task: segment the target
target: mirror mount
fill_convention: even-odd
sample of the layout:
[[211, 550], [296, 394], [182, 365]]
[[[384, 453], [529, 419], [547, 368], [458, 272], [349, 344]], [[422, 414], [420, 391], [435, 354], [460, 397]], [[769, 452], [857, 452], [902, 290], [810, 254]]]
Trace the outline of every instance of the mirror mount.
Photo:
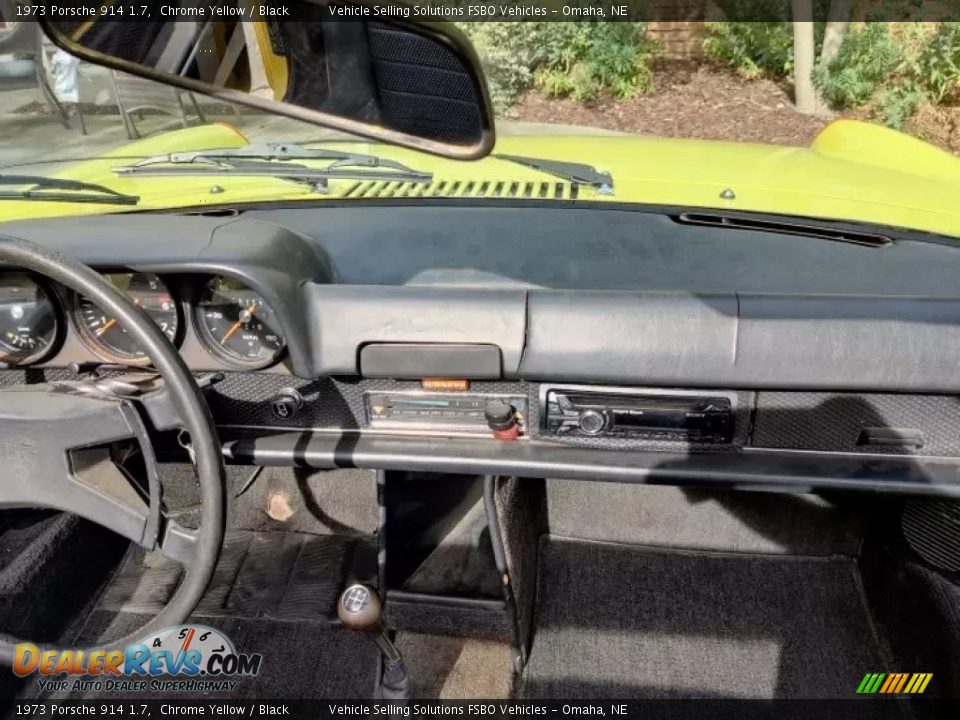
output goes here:
[[[283, 9], [296, 11], [287, 21], [258, 16], [254, 19], [226, 20], [210, 12], [211, 7], [254, 6], [243, 0], [144, 0], [152, 10], [149, 20], [113, 19], [104, 11], [120, 0], [77, 0], [76, 5], [90, 7], [85, 20], [55, 18], [50, 12], [38, 18], [45, 34], [60, 48], [88, 62], [178, 88], [377, 141], [462, 160], [480, 159], [490, 153], [495, 141], [492, 106], [477, 56], [466, 37], [451, 23], [391, 17], [359, 20], [333, 12], [330, 7], [369, 8], [367, 0], [286, 0]], [[199, 16], [158, 20], [161, 7], [195, 8]]]

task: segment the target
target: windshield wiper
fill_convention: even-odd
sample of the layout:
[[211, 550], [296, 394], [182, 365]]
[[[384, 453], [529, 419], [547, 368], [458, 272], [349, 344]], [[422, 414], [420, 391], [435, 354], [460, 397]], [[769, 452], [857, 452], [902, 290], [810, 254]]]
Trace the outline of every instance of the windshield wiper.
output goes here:
[[[119, 175], [166, 176], [196, 176], [230, 174], [250, 176], [268, 176], [297, 182], [314, 184], [318, 190], [326, 191], [328, 180], [343, 179], [431, 183], [433, 174], [415, 170], [397, 161], [370, 155], [325, 149], [309, 149], [294, 143], [265, 143], [238, 148], [213, 149], [166, 154], [146, 158], [134, 164], [112, 169]], [[319, 169], [293, 162], [294, 160], [331, 160], [330, 164]]]
[[330, 160], [335, 161], [326, 168], [331, 169], [336, 166], [369, 167], [389, 168], [407, 172], [416, 172], [411, 168], [396, 161], [368, 154], [343, 152], [324, 148], [318, 149], [307, 148], [297, 143], [269, 142], [235, 148], [210, 149], [162, 154], [146, 158], [127, 167], [145, 167], [158, 164], [189, 164], [199, 162], [212, 162], [221, 161], [228, 165], [239, 159], [284, 161], [291, 160]]
[[101, 185], [73, 180], [27, 175], [0, 175], [0, 187], [29, 185], [29, 188], [21, 190], [0, 190], [0, 200], [5, 199], [110, 204], [135, 205], [140, 201], [138, 196], [123, 194]]
[[505, 154], [493, 154], [495, 158], [519, 164], [572, 182], [589, 185], [595, 188], [599, 194], [612, 195], [614, 191], [612, 176], [608, 173], [598, 171], [592, 166], [585, 164], [568, 162]]

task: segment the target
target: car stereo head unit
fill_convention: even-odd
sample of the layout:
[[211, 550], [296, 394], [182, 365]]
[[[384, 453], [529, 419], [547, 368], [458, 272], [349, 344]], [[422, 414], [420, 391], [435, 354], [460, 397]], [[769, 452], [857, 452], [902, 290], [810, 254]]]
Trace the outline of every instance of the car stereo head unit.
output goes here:
[[661, 440], [700, 443], [731, 443], [734, 435], [734, 419], [737, 395], [733, 392], [616, 388], [584, 386], [546, 386], [541, 391], [541, 413], [543, 428], [547, 435], [570, 437], [597, 438], [605, 437], [644, 440]]
[[519, 432], [524, 433], [527, 411], [527, 398], [520, 394], [511, 394], [472, 392], [445, 393], [410, 390], [392, 391], [371, 391], [364, 394], [367, 424], [370, 428], [418, 434], [477, 434], [489, 436], [491, 429], [485, 416], [485, 409], [489, 400], [498, 400], [512, 409]]

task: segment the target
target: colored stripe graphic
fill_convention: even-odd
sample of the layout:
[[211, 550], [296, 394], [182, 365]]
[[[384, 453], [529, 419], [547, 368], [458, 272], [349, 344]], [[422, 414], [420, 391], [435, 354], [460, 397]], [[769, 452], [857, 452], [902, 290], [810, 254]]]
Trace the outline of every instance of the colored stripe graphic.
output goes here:
[[887, 694], [895, 686], [899, 679], [899, 674], [894, 673], [889, 675], [886, 680], [881, 687], [879, 691], [882, 694]]
[[856, 690], [857, 694], [922, 694], [932, 678], [932, 673], [867, 673], [861, 681]]
[[897, 684], [895, 689], [891, 690], [891, 692], [900, 693], [903, 687], [907, 682], [910, 675], [909, 673], [902, 673]]
[[879, 688], [881, 683], [887, 675], [883, 673], [867, 673], [856, 691], [861, 694], [874, 694]]

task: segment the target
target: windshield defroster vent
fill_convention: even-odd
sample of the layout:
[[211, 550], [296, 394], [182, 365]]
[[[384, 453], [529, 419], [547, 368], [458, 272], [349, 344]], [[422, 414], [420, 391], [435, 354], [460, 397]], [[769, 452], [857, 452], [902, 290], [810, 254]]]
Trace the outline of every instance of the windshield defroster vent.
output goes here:
[[835, 226], [734, 214], [708, 213], [683, 213], [673, 218], [678, 222], [685, 224], [767, 232], [777, 234], [795, 235], [856, 244], [871, 247], [884, 247], [892, 244], [894, 240], [884, 235]]
[[369, 181], [356, 183], [345, 190], [340, 197], [353, 199], [360, 198], [425, 197], [502, 198], [549, 199], [554, 200], [576, 200], [580, 193], [580, 183], [552, 181], [548, 182], [492, 181], [485, 180], [461, 181], [438, 181], [427, 184], [423, 183], [390, 181]]

